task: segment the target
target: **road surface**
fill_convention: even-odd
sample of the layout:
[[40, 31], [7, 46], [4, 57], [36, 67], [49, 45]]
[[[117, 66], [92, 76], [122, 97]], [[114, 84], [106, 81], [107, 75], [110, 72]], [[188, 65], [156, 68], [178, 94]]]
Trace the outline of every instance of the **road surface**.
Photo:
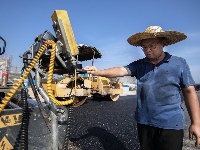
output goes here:
[[[73, 109], [73, 113], [72, 117], [73, 121], [70, 137], [72, 149], [91, 150], [136, 150], [140, 149], [138, 144], [136, 122], [134, 119], [134, 114], [136, 106], [136, 95], [128, 95], [124, 96], [121, 96], [119, 100], [115, 102], [109, 101], [103, 101], [100, 99], [91, 99], [87, 100], [85, 104], [80, 107]], [[185, 129], [184, 144], [183, 150], [193, 150], [198, 149], [194, 147], [194, 141], [188, 141], [188, 129], [190, 122], [188, 114], [184, 104], [183, 103], [183, 107], [185, 111], [186, 119]], [[200, 96], [199, 92], [198, 94], [199, 98]]]
[[[127, 92], [120, 96], [119, 100], [115, 102], [111, 101], [105, 101], [101, 99], [96, 99], [88, 98], [85, 104], [77, 108], [73, 108], [73, 112], [71, 116], [72, 122], [70, 131], [70, 135], [69, 150], [138, 150], [140, 149], [137, 137], [137, 133], [136, 122], [134, 119], [134, 114], [136, 106], [136, 97], [135, 92]], [[188, 129], [190, 124], [190, 120], [186, 109], [183, 103], [183, 107], [185, 111], [186, 121], [185, 126], [184, 145], [183, 150], [194, 150], [198, 149], [194, 147], [194, 141], [189, 141], [188, 134]], [[200, 100], [200, 92], [197, 92], [199, 98]], [[33, 97], [30, 89], [30, 96]]]

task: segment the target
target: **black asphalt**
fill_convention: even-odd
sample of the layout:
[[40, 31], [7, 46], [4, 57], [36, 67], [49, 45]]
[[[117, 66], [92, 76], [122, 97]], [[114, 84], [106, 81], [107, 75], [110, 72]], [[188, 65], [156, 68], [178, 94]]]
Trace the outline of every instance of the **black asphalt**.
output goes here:
[[[134, 119], [134, 114], [136, 106], [136, 95], [130, 95], [126, 96], [121, 96], [117, 102], [109, 101], [105, 101], [101, 99], [95, 99], [89, 98], [84, 105], [73, 109], [72, 122], [72, 127], [71, 131], [70, 138], [71, 143], [69, 149], [88, 150], [135, 150], [140, 149], [137, 137], [137, 133], [136, 122]], [[185, 111], [186, 121], [185, 127], [184, 148], [182, 149], [190, 149], [190, 150], [194, 149], [194, 142], [188, 141], [188, 128], [190, 124], [190, 120], [184, 104], [183, 103], [183, 107]], [[199, 92], [198, 94], [199, 98], [200, 96]]]
[[133, 95], [127, 96], [121, 96], [117, 102], [110, 101], [106, 101], [99, 99], [93, 99], [91, 98], [87, 100], [85, 104], [80, 107], [74, 108], [72, 117], [73, 123], [71, 132], [70, 139], [74, 146], [82, 150], [135, 150], [140, 148], [138, 143], [137, 136], [136, 122], [134, 119], [134, 115], [136, 104], [135, 97], [137, 96]]

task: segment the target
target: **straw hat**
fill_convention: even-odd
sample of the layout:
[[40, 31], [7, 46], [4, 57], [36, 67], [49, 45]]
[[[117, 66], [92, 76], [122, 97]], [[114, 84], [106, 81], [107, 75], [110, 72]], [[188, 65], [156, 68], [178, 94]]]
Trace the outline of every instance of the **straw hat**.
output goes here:
[[140, 32], [133, 35], [128, 38], [127, 40], [130, 45], [137, 46], [141, 46], [141, 41], [145, 39], [154, 38], [162, 37], [165, 38], [164, 42], [164, 46], [170, 45], [181, 41], [187, 38], [187, 36], [183, 33], [175, 31], [163, 31], [163, 29], [159, 26], [149, 26], [144, 32]]

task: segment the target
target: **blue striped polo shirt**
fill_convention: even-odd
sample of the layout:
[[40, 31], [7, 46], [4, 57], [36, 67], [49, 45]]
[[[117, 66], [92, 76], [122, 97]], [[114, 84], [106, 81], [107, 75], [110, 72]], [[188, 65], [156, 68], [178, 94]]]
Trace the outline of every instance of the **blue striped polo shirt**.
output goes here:
[[137, 81], [137, 106], [135, 114], [135, 118], [138, 123], [148, 125], [165, 129], [174, 129], [179, 130], [184, 128], [185, 119], [184, 115], [184, 111], [181, 106], [182, 102], [181, 93], [181, 88], [185, 88], [191, 85], [194, 85], [195, 83], [192, 77], [189, 67], [187, 63], [183, 58], [175, 56], [170, 55], [169, 53], [165, 52], [165, 58], [161, 62], [156, 65], [152, 64], [146, 57], [133, 62], [126, 66], [125, 67], [129, 69], [132, 75], [136, 77]]

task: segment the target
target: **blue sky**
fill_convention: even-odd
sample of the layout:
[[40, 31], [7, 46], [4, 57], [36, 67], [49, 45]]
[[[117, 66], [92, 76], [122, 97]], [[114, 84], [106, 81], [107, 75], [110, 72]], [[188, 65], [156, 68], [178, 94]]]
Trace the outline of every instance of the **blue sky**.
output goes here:
[[[123, 66], [128, 64], [133, 61], [145, 56], [139, 47], [134, 47], [128, 44], [127, 39], [128, 37], [137, 32], [144, 31], [148, 26], [155, 25], [159, 25], [165, 30], [174, 30], [183, 32], [189, 37], [185, 40], [171, 46], [165, 47], [165, 51], [167, 51], [173, 55], [179, 56], [185, 58], [189, 65], [193, 76], [196, 82], [200, 84], [200, 44], [200, 0], [168, 0], [164, 1], [158, 0], [102, 0], [98, 1], [92, 0], [56, 0], [34, 0], [30, 1], [26, 0], [6, 0], [1, 2], [0, 7], [0, 34], [7, 42], [6, 56], [12, 55], [13, 59], [12, 65], [15, 66], [22, 67], [23, 65], [21, 58], [19, 58], [33, 43], [36, 36], [48, 30], [55, 35], [52, 26], [51, 16], [55, 10], [66, 10], [68, 13], [75, 37], [77, 44], [84, 44], [96, 47], [102, 54], [102, 59], [97, 59], [94, 64], [99, 68], [103, 69], [115, 66]], [[87, 65], [91, 65], [91, 61], [83, 62], [83, 66]]]

